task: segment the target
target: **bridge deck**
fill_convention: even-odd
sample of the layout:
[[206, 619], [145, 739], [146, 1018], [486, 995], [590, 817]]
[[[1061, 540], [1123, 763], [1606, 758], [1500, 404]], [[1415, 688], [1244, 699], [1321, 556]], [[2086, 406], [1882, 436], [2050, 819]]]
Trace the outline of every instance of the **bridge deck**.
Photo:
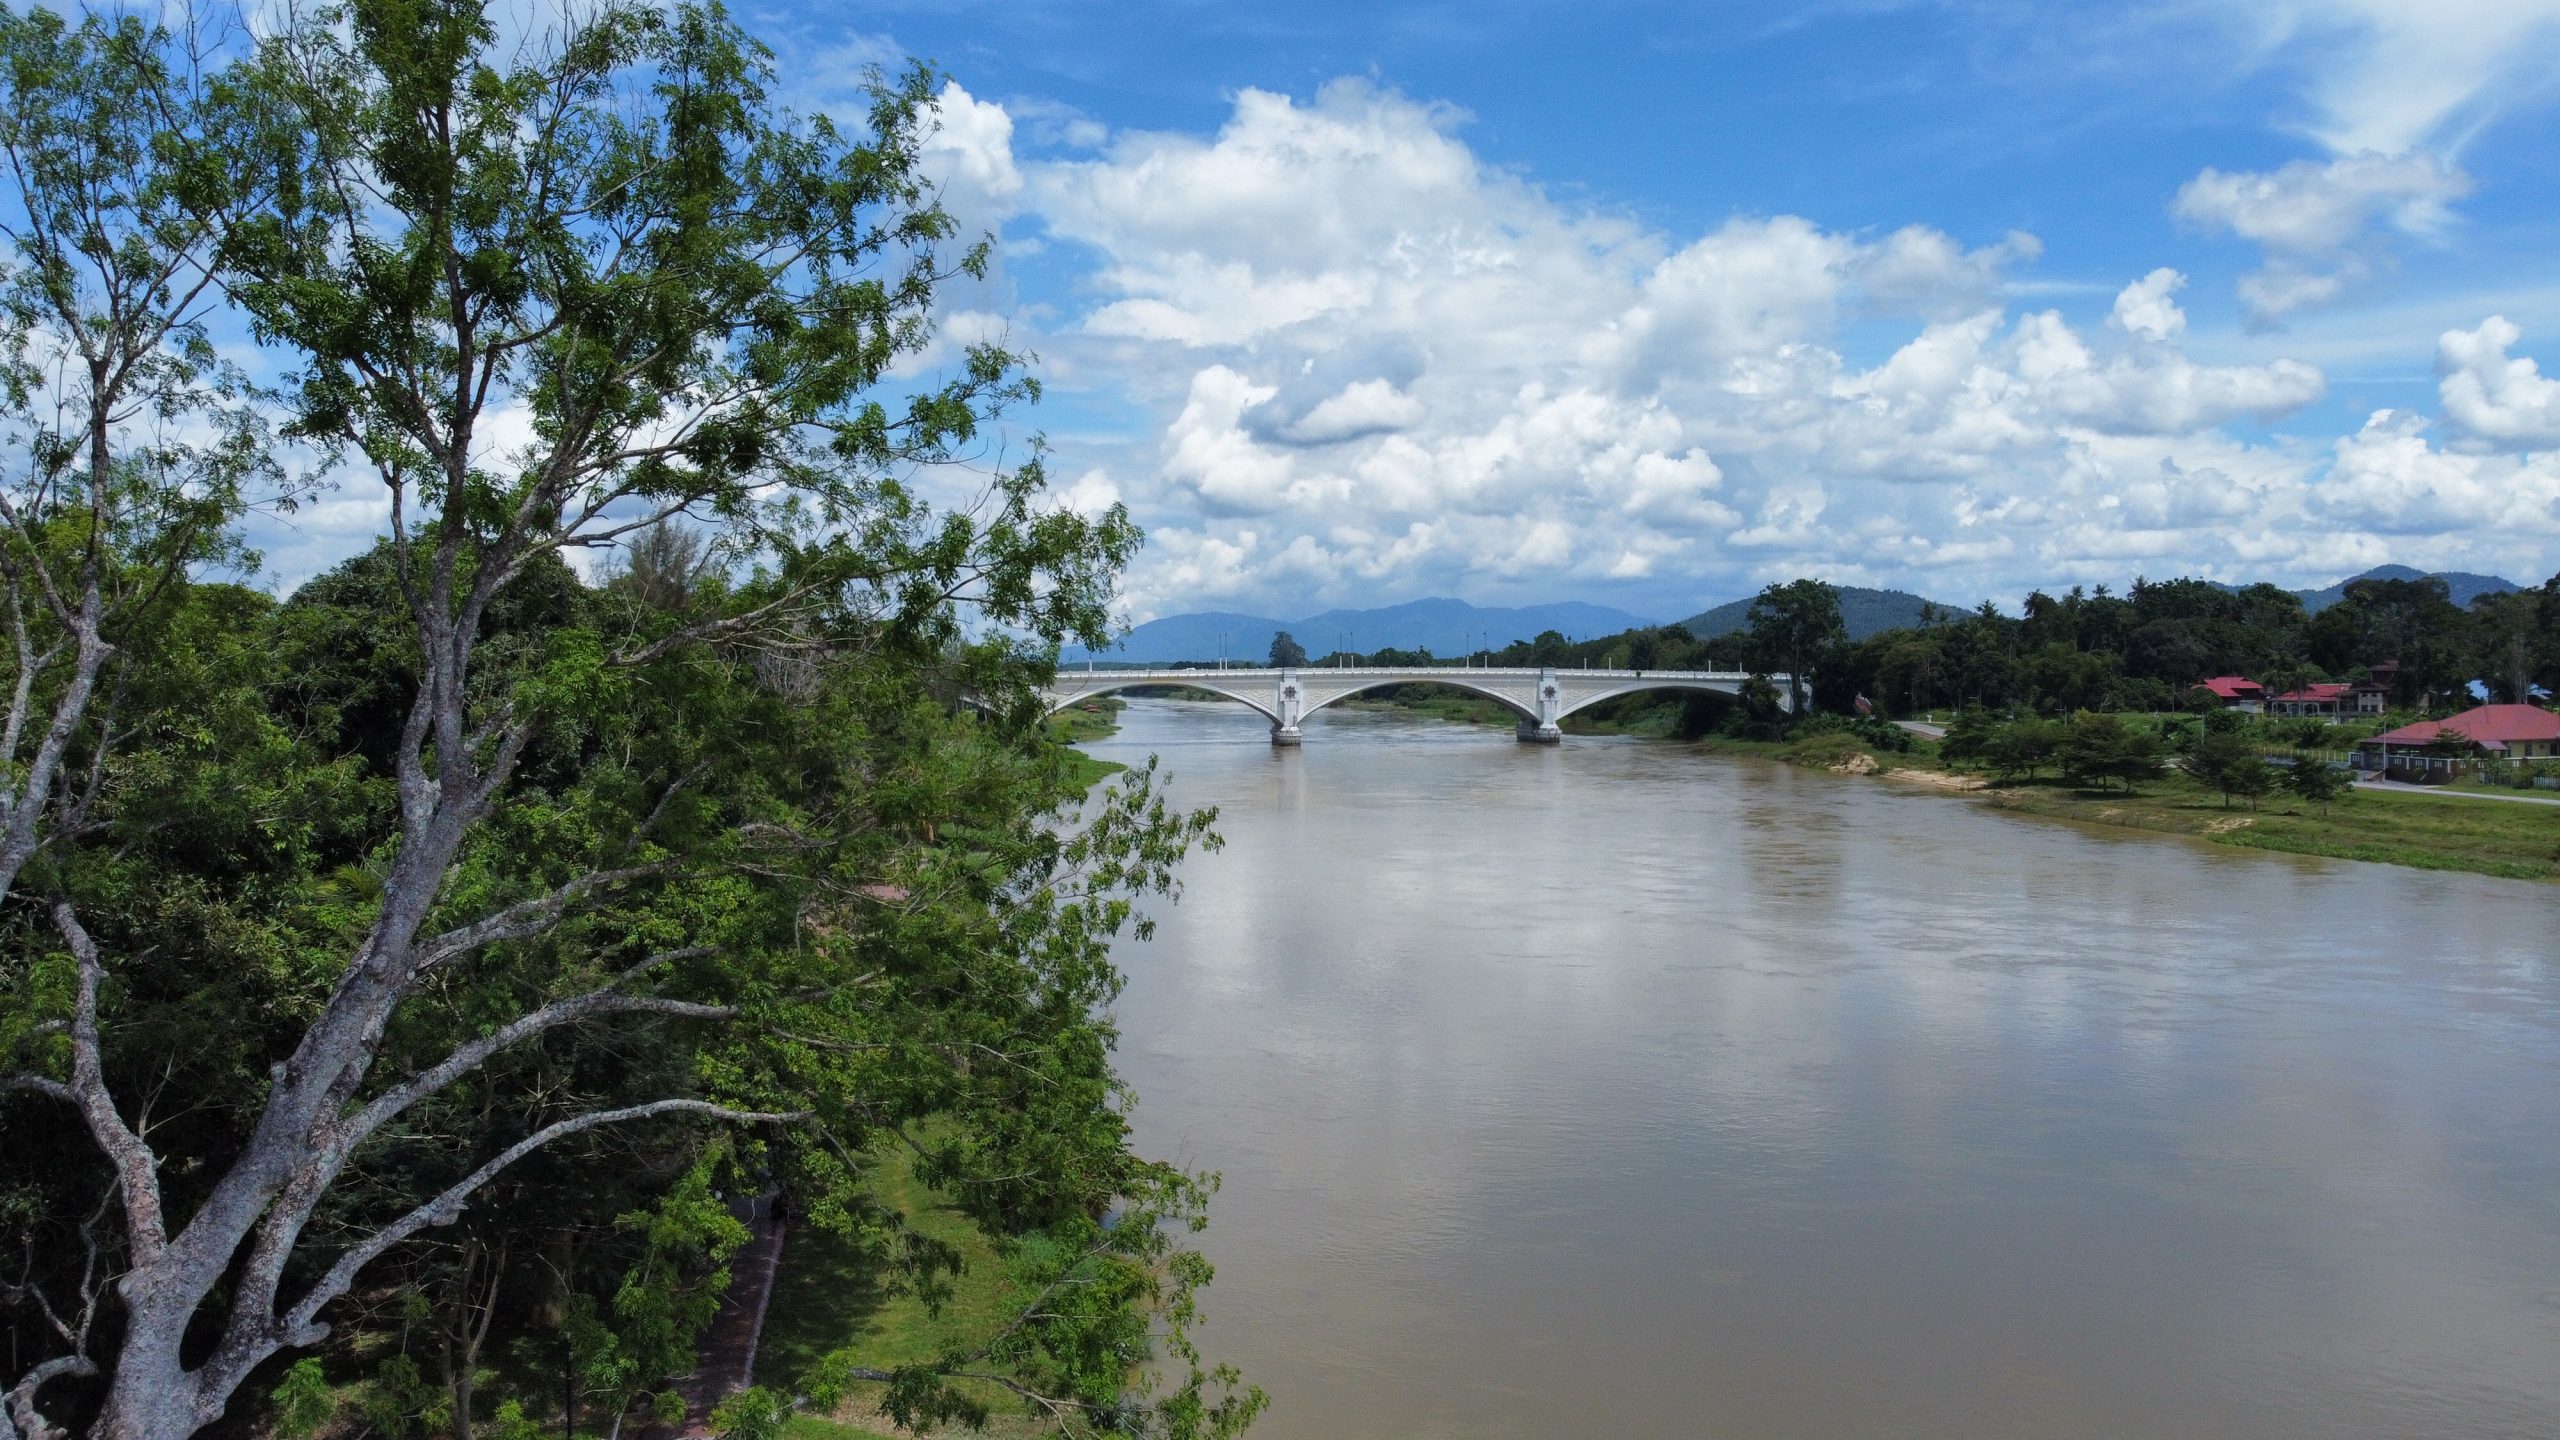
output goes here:
[[[1271, 720], [1275, 745], [1297, 745], [1303, 717], [1364, 691], [1397, 684], [1441, 684], [1483, 696], [1519, 715], [1521, 739], [1553, 744], [1560, 739], [1559, 721], [1580, 708], [1628, 694], [1659, 689], [1703, 690], [1736, 697], [1753, 678], [1750, 672], [1449, 666], [1404, 667], [1203, 668], [1089, 668], [1061, 673], [1043, 695], [1051, 711], [1101, 693], [1145, 686], [1181, 686], [1211, 692], [1249, 706]], [[1789, 677], [1769, 676], [1770, 683], [1785, 687]]]

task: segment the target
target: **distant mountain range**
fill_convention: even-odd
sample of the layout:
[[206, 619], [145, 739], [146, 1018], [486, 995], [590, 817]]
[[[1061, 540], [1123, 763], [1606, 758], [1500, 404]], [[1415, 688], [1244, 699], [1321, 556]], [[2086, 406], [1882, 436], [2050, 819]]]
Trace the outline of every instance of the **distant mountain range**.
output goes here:
[[1108, 663], [1168, 663], [1225, 659], [1255, 664], [1266, 662], [1275, 633], [1286, 631], [1313, 657], [1344, 649], [1367, 652], [1390, 647], [1455, 657], [1555, 630], [1575, 641], [1610, 635], [1653, 623], [1643, 617], [1607, 606], [1575, 602], [1529, 607], [1478, 607], [1456, 599], [1425, 599], [1377, 609], [1336, 609], [1292, 621], [1232, 612], [1191, 612], [1160, 618], [1135, 627], [1118, 646], [1090, 654], [1076, 646], [1062, 652], [1062, 663], [1080, 663], [1089, 658]]
[[[2410, 580], [2430, 578], [2428, 573], [2400, 565], [2382, 565], [2323, 589], [2293, 592], [2303, 600], [2307, 612], [2315, 613], [2342, 600], [2347, 586], [2358, 580]], [[2466, 609], [2477, 596], [2508, 594], [2528, 587], [2499, 577], [2462, 572], [2435, 572], [2432, 577], [2445, 581], [2452, 603]]]
[[[1645, 618], [1613, 607], [1577, 602], [1525, 607], [1478, 607], [1456, 599], [1425, 599], [1377, 609], [1338, 609], [1291, 621], [1234, 612], [1191, 612], [1164, 617], [1136, 627], [1120, 645], [1089, 657], [1108, 663], [1167, 663], [1227, 659], [1251, 664], [1266, 661], [1274, 634], [1286, 630], [1314, 657], [1344, 649], [1367, 652], [1390, 647], [1454, 657], [1554, 630], [1573, 640], [1591, 639], [1653, 624]], [[1861, 640], [1887, 629], [1919, 627], [1924, 605], [1953, 616], [1973, 609], [1901, 591], [1841, 585], [1838, 590], [1843, 621], [1850, 640]], [[1746, 628], [1750, 598], [1719, 605], [1678, 623], [1699, 639], [1714, 639]], [[2346, 586], [2362, 579], [2427, 579], [2427, 571], [2387, 564], [2321, 589], [2295, 591], [2311, 614], [2343, 600]], [[2500, 577], [2462, 572], [2436, 572], [2456, 605], [2466, 607], [2478, 596], [2504, 594], [2528, 588]], [[1088, 653], [1070, 646], [1061, 661], [1081, 664]]]

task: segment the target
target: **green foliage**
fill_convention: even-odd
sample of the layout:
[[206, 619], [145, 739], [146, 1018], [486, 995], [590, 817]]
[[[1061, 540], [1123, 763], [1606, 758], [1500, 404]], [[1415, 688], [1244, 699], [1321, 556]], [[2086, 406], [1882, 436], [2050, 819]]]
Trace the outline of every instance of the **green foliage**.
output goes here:
[[1746, 641], [1763, 669], [1789, 673], [1796, 714], [1805, 714], [1810, 680], [1814, 672], [1825, 664], [1830, 653], [1847, 640], [1836, 589], [1821, 581], [1801, 579], [1766, 587], [1752, 603], [1746, 622]]
[[359, 1407], [369, 1429], [389, 1440], [418, 1440], [445, 1432], [453, 1419], [446, 1394], [424, 1380], [417, 1362], [404, 1352], [387, 1357], [364, 1387]]
[[1782, 705], [1782, 694], [1765, 675], [1754, 674], [1747, 677], [1739, 688], [1735, 704], [1727, 707], [1717, 723], [1718, 732], [1741, 739], [1774, 740], [1786, 732], [1787, 714]]
[[2334, 802], [2352, 792], [2352, 777], [2346, 772], [2310, 755], [2296, 755], [2292, 766], [2283, 773], [2284, 787], [2297, 797], [2318, 807], [2325, 816]]
[[1292, 668], [1306, 665], [1308, 658], [1305, 648], [1286, 631], [1275, 632], [1269, 651], [1269, 663], [1276, 668]]
[[509, 1398], [498, 1406], [489, 1429], [494, 1440], [549, 1440], [549, 1431], [539, 1421], [528, 1415], [520, 1401]]
[[1949, 724], [1940, 743], [1939, 752], [1942, 758], [1959, 765], [1985, 761], [2001, 729], [1999, 721], [1986, 707], [1976, 704], [1963, 707]]
[[[921, 1416], [964, 1364], [1093, 1422], [1172, 1435], [1231, 1434], [1261, 1402], [1189, 1346], [1202, 1265], [1187, 1246], [1210, 1183], [1134, 1155], [1111, 1053], [1116, 939], [1144, 935], [1213, 817], [1172, 806], [1152, 765], [1087, 798], [1062, 761], [1035, 696], [1061, 640], [1106, 641], [1114, 582], [1139, 540], [1122, 511], [1088, 519], [1047, 503], [1038, 448], [952, 514], [924, 502], [916, 472], [981, 455], [991, 421], [1037, 393], [1011, 354], [979, 345], [946, 382], [883, 386], [930, 339], [938, 284], [987, 263], [939, 208], [921, 159], [936, 79], [922, 68], [874, 80], [858, 127], [781, 112], [772, 58], [717, 7], [606, 4], [516, 48], [479, 4], [361, 4], [282, 21], [204, 88], [228, 132], [179, 116], [187, 187], [116, 200], [133, 223], [180, 224], [228, 184], [265, 186], [228, 229], [185, 232], [290, 382], [281, 427], [393, 502], [400, 532], [280, 603], [194, 577], [266, 450], [253, 444], [181, 493], [213, 497], [206, 532], [70, 536], [154, 585], [118, 633], [116, 745], [96, 747], [95, 811], [42, 862], [101, 952], [99, 1083], [150, 1124], [145, 1166], [177, 1227], [250, 1185], [244, 1230], [212, 1246], [202, 1285], [134, 1283], [128, 1294], [202, 1297], [120, 1315], [195, 1347], [181, 1375], [254, 1424], [260, 1393], [289, 1432], [315, 1423], [317, 1370], [294, 1362], [277, 1389], [221, 1390], [331, 1324], [358, 1332], [364, 1424], [389, 1440], [470, 1428], [531, 1434], [565, 1343], [586, 1412], [660, 1415], [746, 1238], [730, 1202], [769, 1190], [914, 1295], [947, 1291], [955, 1248], [917, 1230], [866, 1158], [900, 1145], [1048, 1300], [903, 1373]], [[113, 119], [111, 157], [157, 154], [176, 40], [124, 23], [34, 15], [0, 19], [18, 95], [143, 96]], [[79, 1259], [41, 1244], [113, 1214], [121, 1182], [77, 1117], [42, 1092], [0, 1094], [14, 1174], [4, 1248], [40, 1256], [31, 1284], [77, 1285]], [[9, 1067], [67, 1083], [78, 974], [45, 917], [18, 906], [0, 934], [0, 1037]], [[182, 335], [181, 398], [209, 423], [214, 365]], [[633, 554], [590, 587], [561, 555], [629, 540]], [[507, 403], [530, 416], [525, 448], [499, 454], [485, 425]], [[19, 320], [51, 279], [14, 273]], [[257, 1225], [282, 1238], [276, 1266], [255, 1263]], [[286, 1103], [341, 1076], [310, 1119]], [[362, 1284], [313, 1292], [343, 1258]]]
[[2219, 785], [2227, 796], [2236, 795], [2248, 801], [2253, 810], [2259, 799], [2275, 791], [2283, 779], [2277, 769], [2260, 756], [2253, 754], [2242, 757], [2224, 770]]
[[2004, 725], [1985, 742], [1983, 756], [1997, 777], [2004, 780], [2032, 779], [2046, 766], [2056, 760], [2066, 736], [2064, 727], [2058, 722], [2029, 717]]
[[2131, 794], [2138, 782], [2157, 778], [2165, 769], [2161, 745], [2153, 732], [2125, 725], [2118, 715], [2083, 711], [2071, 718], [2053, 755], [2066, 782], [2101, 787], [2112, 781]]
[[2256, 746], [2237, 733], [2222, 731], [2205, 734], [2196, 741], [2180, 763], [2180, 769], [2191, 779], [2222, 794], [2226, 808], [2233, 795], [2251, 793], [2248, 787], [2261, 782], [2265, 767]]
[[1850, 735], [1868, 748], [1888, 754], [1908, 753], [1914, 745], [1914, 738], [1911, 733], [1888, 721], [1872, 716], [1846, 716], [1833, 713], [1818, 712], [1804, 718], [1792, 727], [1791, 734], [1798, 737], [1834, 733]]
[[294, 1363], [268, 1397], [273, 1409], [275, 1433], [287, 1440], [303, 1440], [319, 1432], [333, 1417], [337, 1408], [337, 1395], [328, 1383], [318, 1358], [306, 1357]]

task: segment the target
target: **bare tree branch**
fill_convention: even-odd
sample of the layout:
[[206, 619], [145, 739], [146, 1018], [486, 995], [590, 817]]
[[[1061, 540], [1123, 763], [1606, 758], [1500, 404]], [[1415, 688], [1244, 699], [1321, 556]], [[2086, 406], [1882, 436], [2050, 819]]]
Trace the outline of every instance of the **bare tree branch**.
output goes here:
[[653, 1014], [687, 1019], [723, 1020], [735, 1017], [736, 1007], [702, 1004], [661, 997], [619, 994], [619, 987], [660, 966], [712, 953], [712, 946], [694, 946], [657, 954], [627, 969], [605, 986], [549, 1004], [454, 1049], [441, 1061], [374, 1099], [339, 1127], [335, 1145], [351, 1152], [393, 1118], [470, 1074], [502, 1052], [553, 1029], [591, 1019], [624, 1014]]
[[413, 969], [420, 974], [450, 959], [491, 944], [535, 937], [560, 922], [580, 900], [602, 889], [668, 872], [673, 866], [660, 863], [589, 872], [543, 895], [522, 901], [418, 944]]
[[297, 1305], [278, 1319], [276, 1339], [282, 1345], [308, 1345], [326, 1337], [326, 1327], [315, 1323], [319, 1311], [351, 1287], [356, 1275], [368, 1264], [421, 1230], [457, 1221], [472, 1196], [509, 1165], [560, 1139], [598, 1127], [670, 1114], [692, 1114], [733, 1124], [798, 1124], [811, 1118], [810, 1112], [749, 1112], [698, 1099], [664, 1099], [636, 1105], [585, 1114], [553, 1123], [515, 1143], [442, 1192], [343, 1253]]
[[135, 1265], [144, 1267], [156, 1260], [166, 1244], [165, 1219], [157, 1173], [157, 1156], [121, 1116], [105, 1080], [98, 1024], [98, 993], [105, 970], [97, 948], [68, 900], [57, 900], [51, 909], [55, 925], [74, 955], [78, 979], [70, 1033], [73, 1055], [70, 1091], [88, 1124], [91, 1136], [116, 1173]]

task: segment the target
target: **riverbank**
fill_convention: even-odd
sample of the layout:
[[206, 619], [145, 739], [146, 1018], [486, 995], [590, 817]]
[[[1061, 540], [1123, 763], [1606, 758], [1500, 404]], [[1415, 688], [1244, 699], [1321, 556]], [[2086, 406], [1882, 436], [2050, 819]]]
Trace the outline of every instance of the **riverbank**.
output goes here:
[[1933, 743], [1918, 739], [1909, 753], [1880, 754], [1849, 736], [1833, 734], [1770, 743], [1713, 737], [1691, 743], [1701, 752], [1753, 756], [1848, 775], [1880, 776], [2013, 814], [2177, 835], [2229, 846], [2511, 878], [2560, 882], [2560, 815], [2548, 808], [2358, 789], [2322, 808], [2290, 797], [2264, 800], [2253, 810], [2174, 773], [2142, 784], [2135, 792], [2092, 790], [2051, 778], [1997, 783], [1938, 761]]
[[1061, 746], [1068, 770], [1067, 781], [1078, 789], [1087, 789], [1128, 767], [1119, 762], [1098, 759], [1075, 747], [1085, 742], [1103, 739], [1117, 733], [1124, 702], [1116, 697], [1105, 696], [1079, 703], [1048, 718], [1050, 734]]

